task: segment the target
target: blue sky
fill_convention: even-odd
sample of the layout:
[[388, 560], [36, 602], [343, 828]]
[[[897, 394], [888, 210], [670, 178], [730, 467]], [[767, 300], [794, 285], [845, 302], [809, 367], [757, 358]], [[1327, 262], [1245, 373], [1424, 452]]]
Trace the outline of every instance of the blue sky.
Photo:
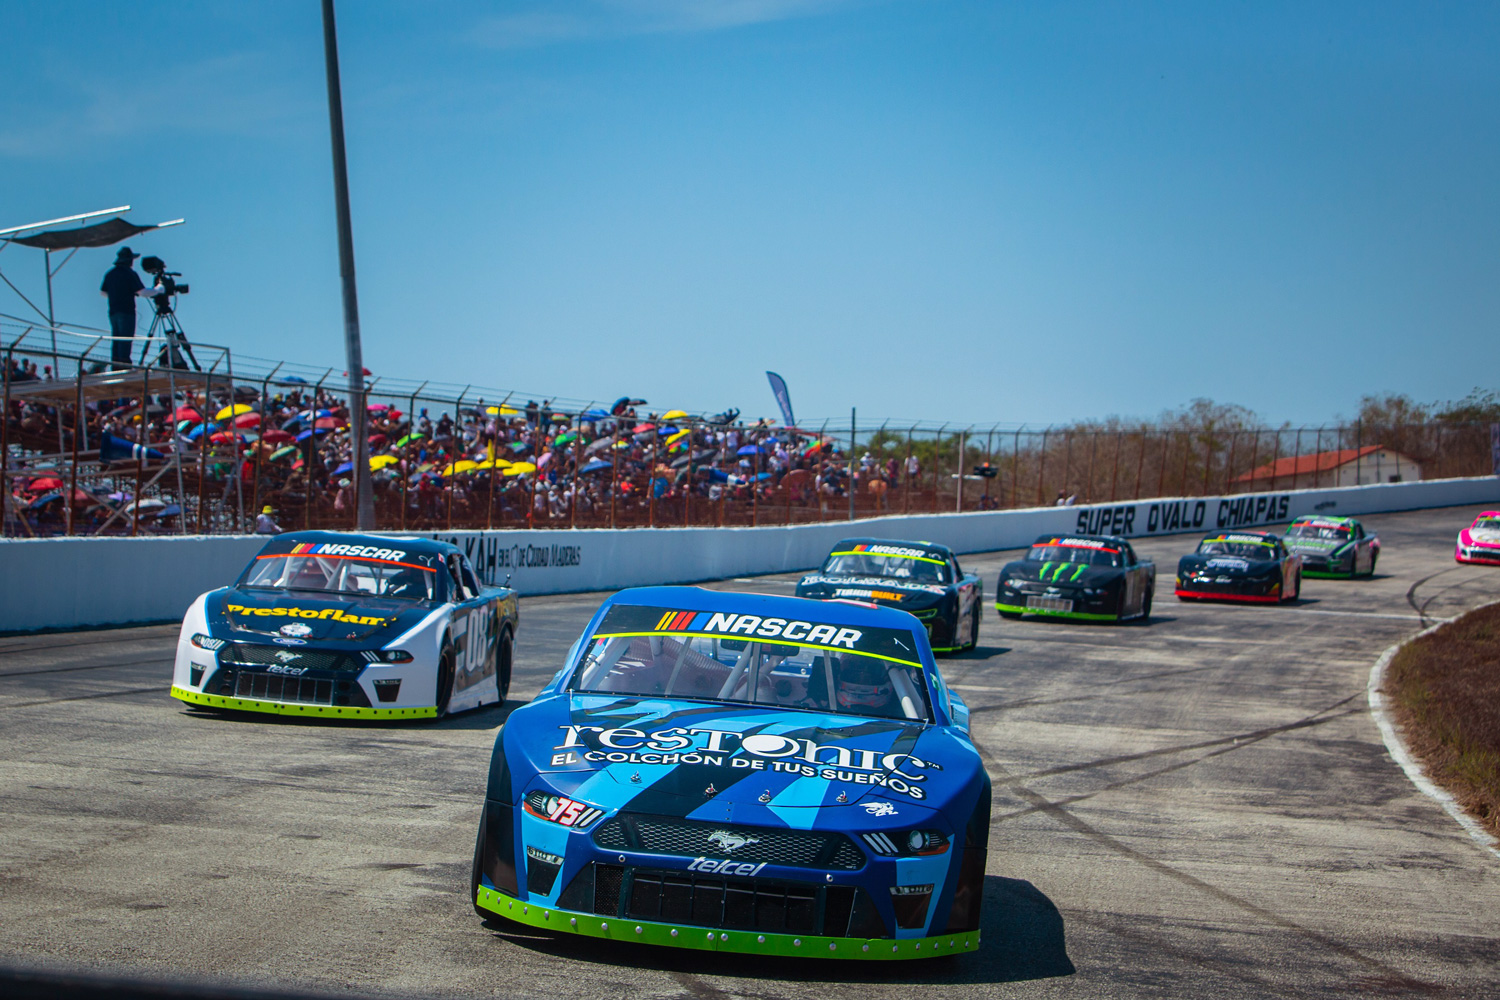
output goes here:
[[[1493, 4], [1006, 3], [933, 0], [584, 0], [479, 4], [343, 2], [339, 24], [365, 363], [378, 372], [584, 399], [636, 394], [661, 407], [775, 413], [763, 370], [786, 376], [799, 415], [1016, 423], [1156, 413], [1202, 395], [1243, 405], [1272, 420], [1321, 422], [1354, 410], [1361, 394], [1397, 390], [1430, 401], [1498, 387], [1492, 358], [1500, 336], [1500, 7]], [[344, 366], [318, 2], [195, 3], [166, 10], [82, 1], [0, 7], [5, 113], [0, 118], [0, 227], [129, 202], [137, 222], [187, 217], [187, 225], [133, 242], [186, 274], [194, 289], [179, 309], [190, 334], [246, 354]], [[113, 254], [97, 250], [70, 263], [56, 282], [61, 319], [104, 325], [98, 282]], [[31, 295], [41, 291], [39, 254], [15, 246], [0, 255], [0, 268]], [[25, 306], [0, 287], [0, 310], [18, 316]]]

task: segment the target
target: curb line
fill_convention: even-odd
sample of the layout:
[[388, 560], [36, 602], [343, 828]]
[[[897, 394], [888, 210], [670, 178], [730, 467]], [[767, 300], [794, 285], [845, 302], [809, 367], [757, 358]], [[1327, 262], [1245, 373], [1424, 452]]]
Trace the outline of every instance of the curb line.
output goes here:
[[1388, 666], [1398, 651], [1408, 643], [1438, 631], [1450, 622], [1442, 622], [1386, 649], [1371, 668], [1367, 686], [1367, 696], [1371, 713], [1381, 733], [1388, 752], [1417, 789], [1435, 801], [1483, 848], [1500, 859], [1500, 842], [1464, 811], [1451, 794], [1439, 787], [1429, 778], [1403, 742], [1390, 717], [1381, 691]]

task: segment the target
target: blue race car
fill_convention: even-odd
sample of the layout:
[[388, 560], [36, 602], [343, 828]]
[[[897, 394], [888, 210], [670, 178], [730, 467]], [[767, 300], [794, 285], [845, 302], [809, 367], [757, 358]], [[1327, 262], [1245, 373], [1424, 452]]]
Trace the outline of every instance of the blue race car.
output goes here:
[[909, 959], [976, 950], [989, 830], [990, 781], [968, 734], [968, 708], [942, 681], [921, 622], [907, 613], [875, 606], [673, 587], [622, 590], [599, 608], [560, 671], [533, 702], [511, 714], [495, 742], [472, 868], [471, 893], [478, 914], [566, 934], [722, 952], [849, 959]]

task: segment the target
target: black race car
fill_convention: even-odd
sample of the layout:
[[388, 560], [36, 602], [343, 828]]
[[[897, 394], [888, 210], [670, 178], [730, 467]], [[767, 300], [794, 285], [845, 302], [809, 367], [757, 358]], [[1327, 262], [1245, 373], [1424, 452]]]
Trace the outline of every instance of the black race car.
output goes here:
[[996, 608], [1001, 617], [1018, 618], [1025, 614], [1079, 620], [1107, 620], [1146, 619], [1150, 616], [1155, 584], [1155, 566], [1151, 561], [1138, 559], [1128, 541], [1116, 536], [1050, 535], [1039, 536], [1023, 559], [1006, 564], [999, 576]]
[[1293, 600], [1299, 595], [1302, 570], [1302, 557], [1286, 548], [1280, 536], [1269, 532], [1229, 531], [1211, 534], [1203, 539], [1195, 552], [1181, 557], [1177, 571], [1176, 594], [1180, 600], [1210, 599], [1264, 603], [1274, 603]]
[[908, 612], [924, 622], [934, 653], [968, 650], [977, 646], [983, 586], [979, 575], [963, 572], [950, 548], [926, 542], [893, 541], [868, 538], [851, 538], [838, 541], [818, 572], [804, 577], [798, 583], [795, 593], [798, 597], [824, 600], [843, 599], [872, 603]]

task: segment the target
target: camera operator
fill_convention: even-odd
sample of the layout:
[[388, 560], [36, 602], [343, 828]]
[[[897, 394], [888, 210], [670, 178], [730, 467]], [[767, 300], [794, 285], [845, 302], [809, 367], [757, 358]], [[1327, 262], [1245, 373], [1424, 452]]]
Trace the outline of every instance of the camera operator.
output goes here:
[[107, 298], [112, 341], [112, 365], [117, 370], [129, 368], [131, 348], [136, 326], [135, 297], [154, 297], [156, 289], [147, 289], [133, 267], [133, 260], [141, 255], [132, 252], [129, 247], [122, 247], [118, 252], [114, 266], [105, 274], [100, 293]]

